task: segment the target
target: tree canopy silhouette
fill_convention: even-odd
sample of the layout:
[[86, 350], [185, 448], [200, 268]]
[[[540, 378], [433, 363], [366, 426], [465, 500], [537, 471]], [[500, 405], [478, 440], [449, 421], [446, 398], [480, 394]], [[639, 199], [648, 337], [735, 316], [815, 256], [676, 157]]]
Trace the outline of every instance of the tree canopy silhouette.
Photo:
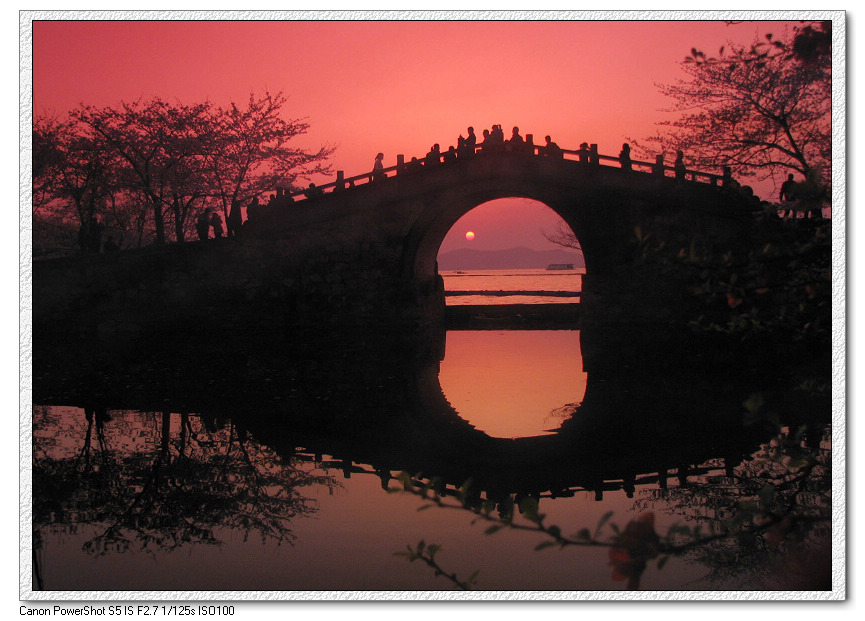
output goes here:
[[737, 176], [778, 182], [792, 172], [820, 187], [821, 201], [828, 196], [829, 169], [831, 161], [831, 102], [830, 93], [831, 61], [825, 27], [810, 26], [797, 30], [796, 37], [777, 40], [767, 33], [765, 42], [756, 41], [749, 46], [729, 44], [720, 50], [718, 57], [709, 57], [694, 48], [681, 66], [687, 77], [673, 84], [659, 85], [660, 91], [675, 102], [670, 110], [677, 118], [659, 123], [659, 132], [640, 146], [646, 152], [683, 150], [695, 167], [706, 168], [729, 166]]
[[65, 223], [70, 230], [96, 216], [127, 245], [140, 245], [150, 234], [157, 243], [185, 240], [193, 227], [193, 213], [208, 206], [226, 215], [233, 200], [246, 201], [278, 186], [294, 191], [313, 174], [329, 174], [327, 160], [334, 150], [325, 146], [313, 151], [295, 145], [296, 138], [306, 133], [310, 126], [302, 119], [285, 119], [286, 98], [280, 93], [251, 94], [245, 105], [218, 106], [208, 101], [190, 104], [166, 101], [157, 97], [100, 108], [84, 104], [60, 118], [35, 117], [33, 127], [34, 214], [43, 221], [56, 224]]

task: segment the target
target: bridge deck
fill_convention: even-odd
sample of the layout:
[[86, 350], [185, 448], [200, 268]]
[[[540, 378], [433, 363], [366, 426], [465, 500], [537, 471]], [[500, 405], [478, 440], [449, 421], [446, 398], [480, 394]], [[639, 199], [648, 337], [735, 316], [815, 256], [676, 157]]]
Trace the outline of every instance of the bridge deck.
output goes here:
[[[666, 165], [661, 154], [654, 163], [627, 158], [623, 161], [620, 157], [598, 153], [596, 144], [589, 145], [583, 144], [580, 149], [559, 149], [559, 158], [596, 166], [601, 165], [625, 168], [637, 173], [676, 177], [683, 181], [720, 186], [725, 186], [732, 182], [727, 168], [723, 175]], [[312, 184], [310, 188], [286, 192], [286, 198], [291, 201], [295, 200], [314, 199], [330, 192], [341, 191], [374, 182], [372, 171], [346, 178], [342, 171], [338, 171], [336, 181], [318, 186]], [[442, 152], [436, 157], [429, 154], [405, 163], [404, 155], [398, 155], [398, 164], [381, 170], [379, 181], [408, 172], [412, 172], [428, 167], [448, 163], [447, 153]], [[454, 160], [464, 158], [511, 151], [511, 146], [507, 143], [490, 147], [479, 145], [467, 154], [453, 155]], [[517, 150], [528, 157], [542, 157], [546, 155], [544, 145], [527, 144]]]

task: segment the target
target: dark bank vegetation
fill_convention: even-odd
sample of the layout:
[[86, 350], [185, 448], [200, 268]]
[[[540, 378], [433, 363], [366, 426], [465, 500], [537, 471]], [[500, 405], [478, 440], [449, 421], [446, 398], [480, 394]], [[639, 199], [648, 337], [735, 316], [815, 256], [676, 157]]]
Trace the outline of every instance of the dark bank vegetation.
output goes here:
[[100, 226], [103, 236], [122, 248], [186, 240], [194, 231], [194, 215], [209, 207], [227, 217], [233, 200], [245, 204], [255, 197], [279, 187], [295, 189], [312, 175], [329, 172], [327, 161], [333, 149], [327, 146], [312, 151], [298, 146], [298, 139], [306, 134], [310, 125], [303, 119], [288, 119], [285, 115], [286, 97], [281, 93], [251, 94], [247, 103], [220, 106], [208, 101], [196, 103], [169, 102], [157, 97], [100, 108], [85, 104], [65, 114], [33, 118], [33, 257], [71, 254], [79, 250], [79, 235], [86, 237], [90, 226]]
[[636, 270], [651, 268], [652, 273], [660, 272], [666, 282], [690, 292], [692, 297], [683, 301], [689, 308], [692, 330], [702, 333], [715, 333], [746, 341], [769, 339], [777, 343], [829, 344], [831, 333], [831, 224], [829, 220], [780, 221], [773, 213], [755, 215], [751, 244], [739, 253], [710, 247], [696, 238], [688, 248], [672, 248], [649, 232], [637, 231], [638, 256]]

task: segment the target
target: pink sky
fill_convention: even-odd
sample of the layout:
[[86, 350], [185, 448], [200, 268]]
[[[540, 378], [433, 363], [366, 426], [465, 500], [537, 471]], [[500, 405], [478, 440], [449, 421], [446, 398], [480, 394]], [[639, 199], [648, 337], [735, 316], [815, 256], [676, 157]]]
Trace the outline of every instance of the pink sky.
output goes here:
[[[598, 143], [601, 153], [616, 155], [623, 141], [649, 136], [668, 101], [658, 93], [655, 83], [673, 82], [681, 73], [679, 62], [695, 47], [714, 54], [728, 39], [745, 44], [769, 31], [777, 36], [796, 22], [746, 22], [730, 26], [718, 21], [213, 21], [38, 21], [33, 24], [33, 113], [63, 113], [82, 103], [105, 106], [156, 95], [182, 101], [245, 102], [251, 91], [283, 91], [288, 97], [287, 116], [308, 119], [312, 127], [300, 144], [313, 148], [325, 143], [337, 147], [331, 164], [349, 176], [370, 170], [377, 151], [385, 152], [385, 166], [395, 165], [398, 152], [409, 158], [425, 154], [434, 142], [446, 149], [471, 124], [478, 134], [495, 123], [509, 131], [515, 125], [538, 140], [548, 133], [562, 148], [576, 148], [582, 142]], [[474, 248], [550, 247], [540, 232], [552, 229], [557, 219], [547, 208], [523, 206], [487, 215], [471, 213], [477, 238], [467, 243], [462, 222], [441, 248], [445, 250], [472, 244]]]

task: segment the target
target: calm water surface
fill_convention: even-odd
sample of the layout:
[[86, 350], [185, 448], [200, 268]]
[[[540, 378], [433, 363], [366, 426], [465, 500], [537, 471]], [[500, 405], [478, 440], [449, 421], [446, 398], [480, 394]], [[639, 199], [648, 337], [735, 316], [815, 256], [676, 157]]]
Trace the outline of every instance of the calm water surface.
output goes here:
[[581, 291], [581, 279], [585, 271], [584, 267], [571, 270], [522, 269], [518, 270], [486, 270], [442, 271], [446, 292], [503, 291], [514, 293], [508, 296], [492, 295], [450, 295], [446, 299], [448, 305], [522, 304], [579, 303], [579, 297], [563, 297], [544, 295], [520, 295], [516, 292], [541, 292], [556, 291], [576, 293]]
[[734, 515], [743, 499], [768, 502], [767, 480], [778, 487], [787, 444], [797, 444], [818, 462], [792, 497], [803, 518], [791, 544], [771, 548], [764, 532], [752, 541], [723, 541], [671, 558], [661, 570], [652, 563], [641, 577], [640, 588], [669, 590], [780, 589], [822, 584], [831, 534], [829, 529], [831, 432], [826, 423], [810, 419], [823, 401], [792, 395], [804, 413], [791, 409], [780, 427], [764, 423], [743, 426], [743, 404], [755, 387], [690, 373], [584, 371], [579, 331], [453, 331], [426, 356], [400, 358], [401, 347], [387, 343], [353, 349], [348, 342], [276, 343], [225, 348], [218, 357], [200, 348], [171, 348], [111, 365], [99, 352], [34, 355], [33, 462], [33, 589], [51, 591], [447, 590], [456, 587], [426, 567], [394, 554], [422, 540], [442, 547], [436, 558], [446, 570], [464, 578], [477, 571], [477, 590], [613, 590], [627, 587], [613, 576], [608, 547], [534, 550], [546, 535], [507, 530], [485, 535], [488, 524], [466, 509], [429, 507], [429, 501], [402, 490], [399, 472], [440, 477], [450, 492], [445, 504], [459, 505], [453, 493], [470, 478], [478, 487], [478, 501], [500, 502], [509, 495], [536, 497], [547, 524], [559, 525], [566, 536], [595, 527], [612, 511], [603, 533], [612, 536], [639, 515], [652, 512], [658, 533], [675, 524], [717, 526]]

